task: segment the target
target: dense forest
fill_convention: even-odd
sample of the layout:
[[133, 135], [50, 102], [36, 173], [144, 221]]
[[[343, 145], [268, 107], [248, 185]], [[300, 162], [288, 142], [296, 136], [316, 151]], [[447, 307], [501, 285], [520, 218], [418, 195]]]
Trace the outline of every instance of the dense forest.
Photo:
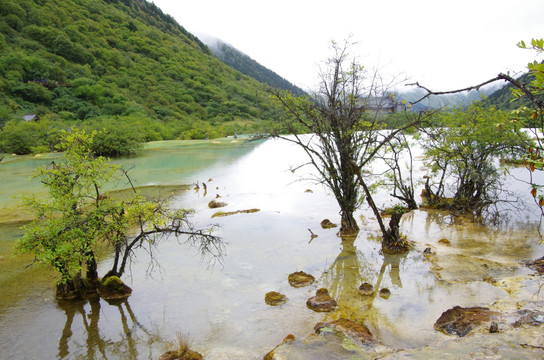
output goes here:
[[[153, 4], [143, 0], [74, 0], [56, 1], [34, 0], [1, 0], [0, 5], [0, 123], [3, 129], [0, 135], [1, 151], [23, 153], [51, 147], [58, 129], [75, 126], [102, 129], [133, 136], [141, 136], [144, 141], [167, 139], [193, 139], [222, 136], [238, 132], [250, 132], [260, 128], [263, 122], [274, 119], [275, 109], [262, 84], [228, 66], [212, 54], [208, 47]], [[40, 120], [31, 124], [23, 120], [24, 114], [37, 114]]]
[[202, 39], [214, 54], [228, 65], [241, 72], [261, 82], [269, 85], [272, 87], [290, 91], [292, 93], [297, 96], [306, 95], [306, 92], [300, 88], [294, 85], [271, 70], [258, 63], [247, 55], [219, 39], [207, 37]]

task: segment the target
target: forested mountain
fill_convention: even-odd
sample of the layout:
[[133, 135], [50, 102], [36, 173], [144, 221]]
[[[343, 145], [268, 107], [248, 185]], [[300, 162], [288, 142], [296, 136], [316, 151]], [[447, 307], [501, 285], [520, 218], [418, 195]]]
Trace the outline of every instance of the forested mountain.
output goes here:
[[[532, 105], [531, 101], [525, 98], [519, 99], [515, 99], [512, 93], [513, 84], [508, 83], [499, 89], [488, 96], [489, 103], [493, 105], [497, 108], [504, 110], [511, 110], [516, 109], [523, 106], [531, 107]], [[534, 79], [529, 73], [525, 73], [516, 79], [524, 84], [528, 84]]]
[[244, 74], [249, 76], [261, 82], [276, 88], [287, 90], [298, 96], [307, 94], [301, 89], [288, 81], [273, 71], [263, 66], [251, 58], [247, 55], [228, 44], [216, 38], [206, 37], [202, 37], [202, 39], [216, 56], [230, 66]]
[[178, 138], [202, 138], [206, 136], [224, 136], [236, 129], [240, 132], [253, 131], [264, 121], [274, 119], [275, 106], [269, 99], [262, 84], [228, 66], [211, 53], [207, 46], [153, 4], [143, 0], [0, 0], [0, 123], [6, 131], [7, 120], [21, 120], [24, 114], [36, 113], [49, 128], [71, 126], [75, 124], [105, 126], [113, 123], [123, 125], [130, 124], [128, 131], [134, 133], [135, 125], [147, 140]]

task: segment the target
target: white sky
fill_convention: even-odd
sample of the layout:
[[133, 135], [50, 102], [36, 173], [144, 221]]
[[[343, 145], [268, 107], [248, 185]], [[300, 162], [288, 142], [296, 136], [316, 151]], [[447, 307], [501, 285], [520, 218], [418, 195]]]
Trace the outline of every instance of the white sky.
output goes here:
[[207, 34], [223, 40], [293, 83], [305, 89], [315, 88], [318, 65], [331, 54], [329, 45], [332, 40], [342, 41], [351, 35], [351, 39], [359, 44], [350, 51], [358, 56], [360, 63], [370, 68], [378, 68], [386, 75], [401, 75], [437, 91], [454, 89], [476, 84], [503, 72], [525, 71], [527, 62], [543, 58], [532, 51], [516, 48], [517, 41], [544, 37], [544, 0], [372, 0], [279, 0], [271, 1], [237, 0], [152, 0], [155, 4], [195, 35]]

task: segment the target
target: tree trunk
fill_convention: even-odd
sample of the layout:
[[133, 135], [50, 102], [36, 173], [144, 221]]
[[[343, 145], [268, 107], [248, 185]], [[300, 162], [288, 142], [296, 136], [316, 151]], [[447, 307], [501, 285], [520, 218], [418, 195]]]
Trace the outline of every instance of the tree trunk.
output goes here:
[[385, 253], [397, 253], [405, 251], [408, 249], [408, 245], [401, 236], [399, 226], [402, 215], [402, 213], [393, 213], [390, 220], [389, 224], [389, 228], [383, 238], [382, 244], [382, 248]]
[[401, 238], [400, 233], [399, 226], [402, 215], [402, 213], [393, 213], [389, 225], [389, 229], [386, 228], [379, 210], [374, 202], [369, 189], [362, 177], [360, 169], [354, 164], [353, 165], [358, 179], [365, 193], [367, 201], [378, 221], [383, 238], [382, 243], [382, 248], [385, 253], [398, 253], [408, 249], [408, 244]]
[[342, 234], [347, 235], [354, 234], [358, 232], [359, 232], [359, 228], [353, 216], [352, 212], [342, 210], [341, 213], [341, 228], [340, 230]]
[[96, 259], [92, 250], [89, 250], [86, 254], [88, 258], [86, 264], [87, 265], [86, 276], [87, 281], [91, 284], [95, 284], [98, 280], [98, 276], [97, 265]]

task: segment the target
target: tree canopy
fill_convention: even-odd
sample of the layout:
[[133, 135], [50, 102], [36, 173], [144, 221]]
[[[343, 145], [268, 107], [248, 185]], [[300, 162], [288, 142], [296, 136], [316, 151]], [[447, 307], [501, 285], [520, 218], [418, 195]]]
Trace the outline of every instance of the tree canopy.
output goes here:
[[127, 269], [136, 248], [146, 248], [152, 264], [155, 260], [153, 250], [163, 235], [185, 236], [188, 242], [197, 245], [202, 253], [217, 257], [222, 255], [222, 241], [209, 230], [194, 230], [189, 220], [192, 211], [185, 209], [171, 209], [166, 199], [148, 200], [135, 189], [124, 199], [115, 199], [104, 192], [104, 186], [113, 180], [123, 176], [131, 183], [127, 172], [116, 166], [111, 165], [106, 158], [94, 155], [91, 147], [95, 133], [89, 134], [83, 131], [63, 132], [59, 150], [65, 151], [65, 159], [38, 169], [35, 176], [40, 179], [49, 191], [49, 197], [43, 201], [33, 196], [24, 198], [24, 204], [34, 211], [36, 219], [24, 227], [25, 233], [18, 243], [19, 251], [33, 253], [37, 262], [50, 266], [59, 272], [58, 296], [81, 296], [83, 291], [96, 287], [98, 277], [96, 251], [101, 248], [110, 248], [114, 255], [111, 270], [105, 274], [104, 279], [111, 276], [121, 277]]

